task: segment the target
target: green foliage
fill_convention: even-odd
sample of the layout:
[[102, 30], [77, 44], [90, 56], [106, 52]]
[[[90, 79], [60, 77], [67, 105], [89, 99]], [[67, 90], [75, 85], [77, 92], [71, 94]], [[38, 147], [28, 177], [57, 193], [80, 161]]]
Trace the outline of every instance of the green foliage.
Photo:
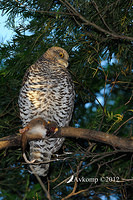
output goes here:
[[[22, 79], [27, 68], [32, 64], [51, 46], [60, 46], [67, 50], [70, 56], [70, 65], [69, 70], [72, 76], [75, 86], [76, 93], [75, 108], [71, 125], [73, 126], [99, 130], [111, 134], [115, 133], [122, 137], [126, 137], [130, 138], [132, 135], [132, 122], [130, 119], [133, 113], [132, 102], [133, 77], [132, 62], [132, 17], [132, 1], [127, 0], [107, 1], [98, 0], [92, 1], [77, 0], [75, 1], [51, 1], [47, 0], [29, 1], [5, 0], [0, 2], [0, 8], [4, 14], [8, 14], [7, 26], [14, 30], [15, 35], [13, 36], [12, 40], [5, 44], [1, 44], [0, 51], [0, 116], [0, 137], [12, 134], [17, 133], [21, 123], [19, 116], [19, 111], [17, 101], [22, 82]], [[73, 139], [66, 139], [63, 149], [73, 154], [62, 155], [59, 161], [52, 162], [50, 168], [49, 179], [50, 191], [52, 199], [60, 199], [72, 192], [74, 186], [74, 182], [67, 184], [66, 182], [56, 187], [59, 183], [76, 172], [78, 167], [81, 171], [78, 177], [93, 178], [97, 177], [99, 179], [98, 183], [79, 182], [77, 188], [77, 192], [83, 190], [77, 194], [70, 197], [69, 199], [93, 199], [96, 195], [99, 200], [103, 194], [110, 199], [110, 195], [115, 194], [116, 199], [132, 199], [132, 194], [127, 192], [132, 190], [131, 181], [122, 183], [112, 182], [101, 182], [100, 177], [118, 177], [126, 179], [133, 177], [132, 170], [132, 155], [115, 150], [108, 146], [97, 143], [90, 149], [91, 143], [85, 140]], [[21, 199], [46, 199], [44, 192], [33, 175], [29, 175], [28, 168], [23, 162], [20, 149], [11, 149], [0, 152], [0, 198], [4, 200]], [[74, 9], [80, 14], [76, 16]], [[43, 179], [44, 183], [47, 184], [47, 180]], [[16, 22], [19, 17], [19, 21], [16, 26]], [[106, 65], [103, 65], [103, 61], [106, 61]]]

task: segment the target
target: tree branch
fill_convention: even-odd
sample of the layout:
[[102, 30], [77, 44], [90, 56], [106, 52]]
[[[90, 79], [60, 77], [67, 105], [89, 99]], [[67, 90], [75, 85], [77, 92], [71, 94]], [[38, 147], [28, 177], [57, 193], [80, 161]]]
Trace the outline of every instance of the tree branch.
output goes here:
[[[50, 137], [58, 138], [59, 137], [72, 137], [85, 139], [90, 140], [97, 142], [99, 142], [113, 146], [113, 147], [121, 149], [123, 151], [127, 151], [132, 152], [133, 150], [133, 140], [125, 138], [121, 138], [117, 136], [98, 131], [80, 128], [68, 127], [57, 128], [57, 126], [54, 122], [50, 122], [46, 123], [42, 118], [36, 118], [31, 121], [24, 129], [21, 129], [19, 134], [10, 136], [4, 137], [0, 139], [0, 150], [3, 149], [14, 146], [22, 146], [23, 151], [27, 143], [27, 141], [43, 139], [47, 139]], [[34, 127], [40, 127], [38, 130]]]
[[106, 30], [92, 22], [84, 18], [67, 0], [61, 1], [63, 0], [60, 0], [61, 3], [66, 6], [68, 10], [72, 13], [73, 13], [73, 15], [78, 17], [84, 24], [84, 25], [88, 25], [93, 27], [99, 31], [105, 33], [106, 35], [110, 35], [111, 36], [115, 39], [120, 39], [131, 40], [132, 42], [133, 38], [133, 37], [122, 35], [118, 35], [117, 33], [109, 31]]
[[[99, 26], [83, 17], [67, 0], [61, 1], [63, 0], [60, 0], [61, 3], [65, 6], [66, 6], [69, 12], [70, 13], [62, 12], [46, 11], [41, 10], [37, 10], [31, 9], [32, 8], [25, 6], [27, 5], [24, 5], [17, 0], [15, 0], [19, 5], [24, 7], [30, 11], [33, 12], [44, 13], [48, 14], [52, 14], [57, 15], [57, 14], [64, 15], [72, 16], [73, 18], [73, 16], [77, 17], [82, 21], [84, 25], [88, 25], [93, 27], [97, 30], [104, 33], [105, 34], [111, 36], [115, 39], [120, 39], [132, 41], [133, 39], [133, 37], [122, 35], [120, 35], [116, 33], [115, 32], [110, 30], [108, 26], [109, 31]], [[80, 24], [78, 23], [77, 23], [78, 25]], [[104, 23], [105, 25], [105, 20]], [[103, 21], [103, 18], [102, 19]], [[106, 25], [107, 27], [107, 24]]]

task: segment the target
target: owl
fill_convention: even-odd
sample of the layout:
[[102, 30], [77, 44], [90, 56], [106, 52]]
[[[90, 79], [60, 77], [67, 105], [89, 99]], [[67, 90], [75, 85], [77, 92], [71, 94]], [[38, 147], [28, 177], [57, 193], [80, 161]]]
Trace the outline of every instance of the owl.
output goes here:
[[[71, 77], [67, 69], [69, 56], [67, 52], [63, 49], [59, 47], [51, 47], [32, 65], [27, 70], [23, 79], [23, 84], [19, 96], [18, 103], [20, 111], [20, 119], [21, 117], [23, 128], [33, 119], [40, 117], [47, 121], [52, 121], [56, 123], [60, 127], [68, 126], [72, 116], [74, 105], [74, 100], [75, 96], [74, 87]], [[35, 164], [32, 165], [35, 172], [37, 174], [40, 176], [46, 176], [48, 172], [49, 166], [50, 161], [52, 154], [59, 150], [62, 145], [64, 141], [64, 138], [49, 138], [41, 140], [31, 141], [29, 142], [30, 146], [30, 161], [35, 160]]]

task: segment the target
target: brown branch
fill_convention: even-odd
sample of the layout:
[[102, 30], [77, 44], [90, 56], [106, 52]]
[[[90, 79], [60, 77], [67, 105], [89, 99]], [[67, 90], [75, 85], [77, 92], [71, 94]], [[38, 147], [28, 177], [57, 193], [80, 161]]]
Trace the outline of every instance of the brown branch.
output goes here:
[[[56, 124], [54, 122], [48, 123], [47, 123], [41, 118], [37, 118], [32, 120], [31, 121], [24, 129], [20, 130], [20, 134], [4, 137], [0, 139], [0, 150], [8, 147], [17, 146], [22, 146], [24, 151], [27, 141], [41, 139], [47, 139], [50, 137], [70, 137], [81, 138], [98, 142], [104, 143], [120, 149], [123, 151], [128, 151], [132, 152], [133, 150], [133, 140], [125, 138], [121, 138], [117, 136], [98, 131], [80, 128], [68, 127], [57, 128]], [[32, 130], [38, 130], [34, 127], [38, 126], [42, 127], [37, 131], [39, 132], [35, 132]]]
[[61, 135], [65, 137], [73, 137], [87, 139], [92, 140], [96, 142], [99, 142], [107, 144], [112, 146], [118, 148], [125, 150], [133, 151], [133, 140], [130, 140], [126, 138], [121, 138], [117, 136], [113, 135], [98, 131], [86, 129], [79, 128], [67, 127], [63, 127], [65, 128], [61, 128]]
[[120, 39], [131, 40], [132, 42], [133, 38], [133, 37], [122, 35], [118, 35], [117, 33], [108, 31], [99, 26], [92, 22], [84, 18], [67, 0], [61, 1], [63, 0], [60, 0], [61, 3], [66, 6], [69, 11], [72, 11], [70, 12], [74, 14], [73, 15], [78, 17], [84, 24], [84, 25], [88, 25], [93, 27], [99, 31], [105, 33], [107, 35], [109, 35], [116, 39]]
[[[40, 10], [36, 10], [32, 9], [29, 7], [25, 5], [24, 5], [17, 0], [15, 0], [19, 5], [25, 7], [27, 9], [32, 12], [41, 13], [52, 14], [56, 15], [58, 14], [62, 15], [66, 15], [74, 17], [74, 16], [79, 18], [83, 23], [84, 25], [88, 25], [93, 27], [99, 31], [104, 33], [104, 34], [112, 36], [115, 39], [121, 39], [128, 40], [132, 41], [133, 39], [133, 37], [123, 35], [119, 35], [116, 33], [109, 30], [109, 31], [106, 30], [92, 22], [86, 19], [67, 1], [65, 0], [64, 1], [60, 0], [61, 3], [66, 6], [69, 12], [70, 13], [62, 12], [46, 11]], [[78, 23], [77, 23], [78, 25], [80, 24]]]
[[92, 0], [92, 4], [93, 4], [95, 8], [103, 23], [107, 28], [110, 32], [113, 32], [107, 24], [104, 19], [100, 12], [98, 7], [95, 1], [93, 0]]

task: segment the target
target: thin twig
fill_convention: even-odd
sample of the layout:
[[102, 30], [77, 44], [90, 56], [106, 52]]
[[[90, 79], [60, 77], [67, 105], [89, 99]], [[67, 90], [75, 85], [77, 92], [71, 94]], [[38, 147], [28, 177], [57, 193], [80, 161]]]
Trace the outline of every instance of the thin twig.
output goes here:
[[113, 32], [109, 27], [102, 16], [96, 3], [94, 0], [92, 0], [92, 2], [94, 6], [100, 17], [104, 24], [108, 29], [110, 32]]
[[64, 1], [60, 0], [61, 3], [65, 5], [67, 4], [67, 8], [69, 5], [69, 11], [71, 8], [71, 12], [75, 15], [77, 15], [78, 18], [84, 22], [84, 25], [94, 26], [93, 27], [101, 32], [106, 33], [104, 34], [109, 35], [116, 39], [122, 39], [131, 40], [132, 42], [133, 38], [133, 37], [122, 35], [118, 35], [117, 33], [108, 31], [99, 26], [94, 23], [93, 23], [90, 21], [86, 19], [78, 12], [76, 10], [70, 3], [65, 0]]
[[19, 5], [23, 7], [32, 12], [40, 13], [44, 14], [42, 13], [51, 14], [55, 14], [53, 15], [57, 14], [55, 15], [59, 14], [64, 15], [68, 15], [72, 16], [75, 14], [71, 13], [61, 12], [47, 11], [49, 10], [45, 11], [41, 10], [36, 10], [32, 9], [29, 7], [25, 5], [24, 5], [17, 0], [15, 0]]
[[41, 179], [36, 173], [32, 166], [31, 165], [29, 166], [31, 170], [37, 179], [42, 188], [45, 193], [48, 200], [51, 200], [51, 198], [50, 194], [47, 190]]
[[[97, 162], [104, 159], [105, 158], [109, 156], [113, 156], [111, 155], [116, 154], [116, 152], [120, 153], [118, 152], [120, 151], [116, 151], [112, 152], [107, 152], [107, 154], [105, 154], [102, 156], [101, 156], [98, 158], [92, 161], [86, 165], [83, 166], [82, 169], [79, 170], [79, 174], [80, 173], [87, 167], [88, 167], [96, 162]], [[75, 173], [74, 173], [70, 176], [65, 179], [53, 188], [54, 189], [58, 187], [69, 180], [70, 180], [70, 179], [72, 176], [75, 177], [77, 173], [76, 171]]]
[[[122, 35], [118, 35], [117, 33], [108, 31], [99, 26], [92, 22], [86, 19], [78, 12], [74, 8], [70, 3], [65, 0], [64, 1], [60, 0], [61, 3], [66, 6], [69, 11], [69, 13], [63, 12], [58, 12], [48, 11], [34, 10], [26, 6], [19, 2], [17, 1], [19, 0], [15, 0], [16, 2], [30, 11], [34, 12], [43, 13], [52, 14], [56, 15], [59, 14], [63, 15], [76, 16], [85, 24], [83, 25], [88, 25], [93, 27], [99, 31], [105, 33], [108, 37], [108, 35], [113, 37], [115, 39], [132, 40], [131, 41], [133, 40], [133, 37]], [[78, 24], [79, 26], [79, 23]]]
[[133, 116], [131, 117], [124, 122], [124, 123], [120, 125], [118, 129], [113, 132], [113, 134], [115, 134], [119, 131], [117, 130], [121, 130], [119, 129], [129, 121], [133, 119]]

